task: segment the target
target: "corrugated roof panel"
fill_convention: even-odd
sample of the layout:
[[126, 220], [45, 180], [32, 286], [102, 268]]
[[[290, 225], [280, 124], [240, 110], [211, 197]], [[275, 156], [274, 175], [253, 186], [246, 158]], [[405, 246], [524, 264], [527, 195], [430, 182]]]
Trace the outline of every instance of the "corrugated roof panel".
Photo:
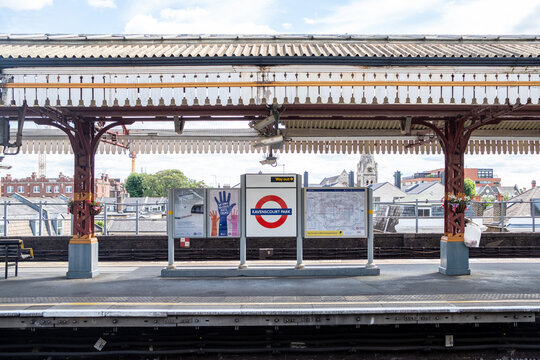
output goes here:
[[532, 37], [511, 39], [505, 37], [501, 40], [470, 38], [463, 40], [452, 37], [392, 37], [390, 41], [383, 37], [316, 37], [298, 36], [293, 38], [289, 36], [267, 37], [210, 37], [179, 36], [166, 38], [151, 36], [136, 37], [110, 36], [74, 36], [66, 35], [49, 37], [41, 35], [0, 36], [0, 57], [7, 58], [67, 58], [118, 57], [122, 58], [174, 56], [191, 57], [202, 56], [320, 56], [423, 57], [540, 57], [540, 41]]

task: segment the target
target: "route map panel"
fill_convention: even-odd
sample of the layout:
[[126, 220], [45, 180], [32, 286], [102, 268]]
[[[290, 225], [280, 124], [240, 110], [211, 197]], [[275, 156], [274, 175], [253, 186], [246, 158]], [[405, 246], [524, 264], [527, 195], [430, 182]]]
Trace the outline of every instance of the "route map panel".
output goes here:
[[366, 188], [334, 188], [330, 189], [318, 188], [307, 188], [305, 192], [304, 200], [305, 204], [304, 217], [304, 222], [305, 236], [313, 238], [318, 237], [322, 238], [327, 237], [354, 237], [367, 238], [366, 224], [367, 213], [366, 192]]

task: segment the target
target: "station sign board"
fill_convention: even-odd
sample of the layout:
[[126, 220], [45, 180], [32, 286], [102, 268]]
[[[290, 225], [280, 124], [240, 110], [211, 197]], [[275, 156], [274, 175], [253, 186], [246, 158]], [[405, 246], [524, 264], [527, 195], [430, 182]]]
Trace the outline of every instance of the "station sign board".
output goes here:
[[297, 194], [298, 176], [295, 174], [248, 174], [246, 177], [246, 212], [245, 216], [246, 222], [246, 237], [297, 237], [297, 218], [298, 214], [297, 201]]

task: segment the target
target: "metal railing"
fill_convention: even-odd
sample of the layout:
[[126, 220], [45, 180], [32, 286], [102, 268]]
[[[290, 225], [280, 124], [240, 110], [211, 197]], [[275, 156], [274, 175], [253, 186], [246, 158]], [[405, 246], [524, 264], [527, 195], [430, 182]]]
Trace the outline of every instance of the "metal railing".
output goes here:
[[[6, 200], [0, 207], [3, 211], [0, 223], [0, 236], [51, 236], [72, 234], [72, 215], [68, 213], [67, 202], [36, 201], [30, 204]], [[101, 213], [95, 216], [96, 232], [106, 235], [135, 234], [166, 234], [166, 223], [167, 201], [148, 203], [135, 202], [133, 203], [105, 203]], [[374, 202], [374, 228], [381, 232], [403, 232], [408, 233], [443, 232], [444, 216], [441, 201], [417, 201], [411, 202]], [[540, 199], [528, 201], [472, 202], [465, 212], [465, 216], [480, 224], [487, 226], [489, 231], [509, 232], [536, 232], [537, 225], [540, 221]]]

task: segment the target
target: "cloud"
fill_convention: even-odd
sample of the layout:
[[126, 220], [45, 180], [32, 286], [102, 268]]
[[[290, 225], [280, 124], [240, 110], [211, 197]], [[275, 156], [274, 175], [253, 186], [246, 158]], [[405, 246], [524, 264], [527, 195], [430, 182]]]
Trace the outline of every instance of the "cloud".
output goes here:
[[268, 14], [272, 12], [274, 0], [260, 0], [255, 2], [247, 0], [232, 0], [227, 2], [214, 0], [204, 0], [196, 2], [187, 1], [177, 2], [159, 2], [160, 6], [165, 4], [169, 7], [156, 7], [152, 9], [146, 6], [146, 12], [137, 12], [130, 18], [125, 27], [124, 32], [129, 33], [186, 34], [268, 34], [277, 32], [268, 24], [270, 18]]
[[24, 1], [18, 0], [0, 0], [0, 8], [8, 8], [12, 10], [39, 10], [46, 6], [49, 6], [53, 5], [53, 0], [22, 0]]
[[116, 4], [115, 4], [114, 0], [88, 0], [88, 4], [92, 7], [97, 8], [116, 8]]
[[540, 26], [540, 19], [537, 15], [540, 11], [538, 0], [517, 0], [510, 2], [503, 0], [458, 0], [454, 1], [440, 0], [381, 0], [376, 2], [368, 0], [351, 1], [345, 5], [338, 6], [326, 15], [318, 18], [304, 18], [305, 23], [312, 26], [312, 32], [323, 33], [392, 34], [499, 34], [538, 33]]

